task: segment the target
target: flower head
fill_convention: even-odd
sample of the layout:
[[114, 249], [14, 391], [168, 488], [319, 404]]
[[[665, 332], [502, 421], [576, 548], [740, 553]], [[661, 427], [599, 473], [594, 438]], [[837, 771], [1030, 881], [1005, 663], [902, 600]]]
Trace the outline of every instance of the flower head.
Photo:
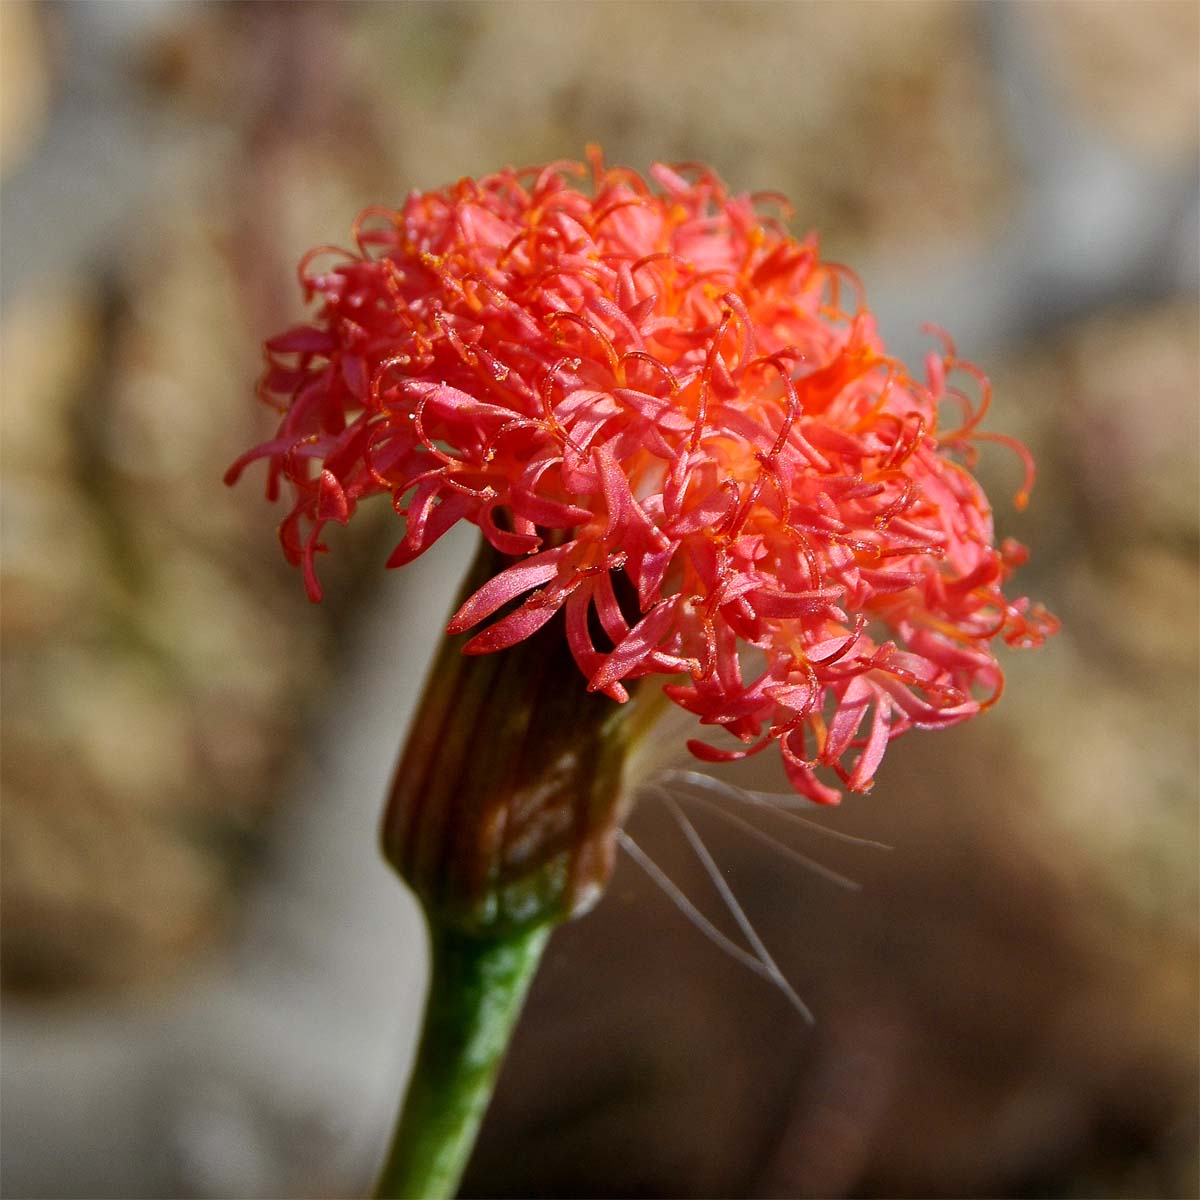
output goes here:
[[450, 620], [448, 633], [477, 629], [465, 653], [502, 652], [564, 612], [566, 640], [589, 689], [624, 701], [630, 681], [663, 675], [670, 700], [735, 737], [736, 749], [688, 742], [700, 759], [737, 759], [776, 743], [795, 789], [818, 802], [836, 802], [840, 792], [815, 772], [826, 766], [852, 791], [868, 789], [890, 739], [912, 727], [949, 727], [993, 703], [1003, 686], [992, 640], [1035, 646], [1055, 625], [1042, 608], [1005, 596], [1004, 585], [1026, 552], [1010, 540], [996, 547], [990, 505], [970, 470], [981, 431], [989, 385], [941, 333], [919, 382], [886, 352], [854, 277], [764, 213], [778, 198], [730, 194], [708, 167], [654, 165], [651, 184], [630, 170], [605, 167], [595, 151], [588, 170], [571, 162], [497, 174], [409, 197], [399, 209], [369, 208], [354, 225], [355, 252], [325, 246], [304, 257], [299, 274], [306, 298], [319, 304], [316, 319], [269, 340], [261, 395], [283, 413], [277, 435], [235, 463], [230, 482], [255, 458], [269, 460], [269, 496], [286, 480], [295, 500], [279, 531], [286, 556], [303, 569], [310, 597], [321, 596], [314, 565], [323, 525], [346, 522], [363, 499], [386, 492], [405, 525], [389, 566], [411, 562], [461, 519], [472, 522], [510, 563], [477, 589]]

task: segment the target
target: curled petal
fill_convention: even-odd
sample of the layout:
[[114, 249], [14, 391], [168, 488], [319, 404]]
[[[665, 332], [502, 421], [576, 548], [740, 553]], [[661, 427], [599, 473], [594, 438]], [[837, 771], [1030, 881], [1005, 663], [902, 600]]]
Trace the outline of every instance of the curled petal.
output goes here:
[[317, 520], [322, 522], [333, 521], [343, 524], [347, 523], [350, 513], [350, 506], [340, 482], [332, 472], [326, 469], [322, 471], [319, 479], [317, 499]]
[[463, 632], [494, 613], [506, 603], [554, 578], [575, 547], [573, 542], [543, 552], [533, 557], [515, 564], [492, 578], [469, 597], [448, 622], [445, 630], [451, 635]]
[[865, 745], [848, 778], [847, 785], [852, 791], [861, 792], [869, 789], [887, 746], [891, 729], [888, 718], [890, 706], [885, 697], [877, 694], [874, 715], [870, 732]]
[[593, 691], [605, 689], [628, 673], [640, 660], [650, 653], [670, 626], [676, 605], [674, 600], [664, 600], [639, 621], [605, 659], [602, 665], [591, 677], [588, 687]]
[[722, 749], [695, 739], [687, 740], [687, 750], [700, 760], [716, 763], [725, 763], [742, 760], [759, 752], [771, 743], [769, 738], [764, 738], [757, 744], [745, 749]]
[[390, 568], [396, 568], [407, 564], [425, 551], [477, 506], [477, 501], [471, 497], [460, 493], [441, 494], [438, 487], [430, 486], [410, 504], [406, 514], [408, 523], [405, 538], [393, 551], [386, 564]]
[[801, 592], [790, 592], [762, 590], [752, 593], [748, 598], [759, 618], [793, 618], [825, 612], [841, 597], [843, 589], [838, 586]]
[[331, 331], [314, 326], [297, 326], [266, 341], [264, 347], [270, 353], [293, 353], [326, 355], [337, 346], [337, 342]]
[[491, 625], [469, 640], [462, 649], [465, 654], [479, 655], [499, 651], [526, 639], [548, 622], [555, 614], [558, 606], [552, 603], [527, 601], [519, 609]]

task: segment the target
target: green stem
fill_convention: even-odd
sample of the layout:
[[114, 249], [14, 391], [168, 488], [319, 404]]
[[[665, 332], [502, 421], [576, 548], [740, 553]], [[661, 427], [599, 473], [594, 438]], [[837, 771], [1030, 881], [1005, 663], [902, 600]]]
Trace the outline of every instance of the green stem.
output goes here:
[[501, 937], [473, 936], [439, 925], [431, 922], [431, 977], [421, 1040], [402, 1112], [375, 1196], [400, 1200], [447, 1200], [455, 1194], [492, 1092], [511, 1033], [551, 929], [545, 924]]

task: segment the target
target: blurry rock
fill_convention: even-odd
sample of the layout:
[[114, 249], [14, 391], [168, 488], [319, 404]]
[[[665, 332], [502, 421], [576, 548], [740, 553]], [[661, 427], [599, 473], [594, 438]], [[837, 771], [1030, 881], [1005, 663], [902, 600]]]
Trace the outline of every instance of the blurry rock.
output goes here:
[[31, 0], [11, 0], [0, 6], [0, 55], [4, 64], [0, 74], [0, 179], [17, 168], [34, 146], [44, 124], [49, 96], [49, 78], [38, 8]]
[[1197, 46], [1200, 42], [1200, 9], [1188, 0], [1164, 0], [1138, 5], [1100, 4], [1083, 0], [1060, 0], [1056, 4], [1029, 6], [1023, 15], [1039, 33], [1045, 61], [1065, 95], [1086, 120], [1129, 149], [1154, 159], [1193, 164], [1200, 145], [1200, 75], [1197, 70]]
[[1197, 387], [1200, 369], [1196, 330], [1200, 314], [1190, 301], [1141, 310], [1097, 315], [1027, 356], [1019, 370], [998, 372], [997, 384], [1044, 469], [1027, 518], [1028, 538], [1040, 551], [1030, 566], [1065, 620], [1058, 644], [1038, 662], [1022, 661], [1021, 680], [996, 714], [1015, 730], [1030, 712], [1045, 802], [1036, 810], [1036, 851], [1086, 873], [1095, 885], [1121, 892], [1121, 907], [1194, 932], [1198, 884], [1196, 873], [1196, 664], [1200, 649], [1197, 547], [1200, 542]]
[[1130, 541], [1146, 539], [1185, 549], [1197, 535], [1197, 445], [1200, 440], [1200, 410], [1196, 405], [1195, 382], [1200, 379], [1199, 308], [1189, 302], [1147, 310], [1103, 315], [1091, 320], [1066, 340], [1058, 354], [1069, 404], [1068, 428], [1082, 474], [1078, 481], [1093, 524]]
[[[26, 290], [9, 307], [4, 327], [6, 492], [4, 578], [4, 979], [8, 988], [56, 989], [157, 979], [212, 938], [233, 909], [233, 888], [258, 843], [307, 716], [329, 673], [339, 606], [353, 589], [360, 556], [386, 557], [364, 529], [328, 568], [329, 602], [314, 610], [272, 536], [273, 514], [256, 495], [262, 477], [252, 475], [235, 495], [220, 480], [233, 458], [270, 432], [272, 416], [252, 402], [260, 339], [302, 312], [292, 268], [301, 248], [321, 238], [318, 194], [306, 184], [321, 163], [323, 111], [349, 161], [356, 136], [342, 125], [344, 105], [313, 106], [306, 71], [269, 80], [248, 43], [240, 59], [221, 63], [226, 89], [253, 76], [257, 100], [240, 111], [255, 135], [240, 146], [211, 141], [135, 213], [125, 237], [90, 277]], [[327, 49], [338, 18], [309, 15], [294, 32], [285, 11], [229, 9], [223, 23], [254, 21], [285, 50], [279, 70]], [[370, 172], [356, 176], [327, 171], [323, 196], [335, 194], [343, 228], [371, 188]], [[305, 125], [282, 119], [305, 96]], [[279, 229], [278, 214], [286, 207], [301, 234]], [[323, 96], [345, 93], [345, 80], [334, 75]], [[198, 45], [221, 53], [228, 42], [214, 36]]]

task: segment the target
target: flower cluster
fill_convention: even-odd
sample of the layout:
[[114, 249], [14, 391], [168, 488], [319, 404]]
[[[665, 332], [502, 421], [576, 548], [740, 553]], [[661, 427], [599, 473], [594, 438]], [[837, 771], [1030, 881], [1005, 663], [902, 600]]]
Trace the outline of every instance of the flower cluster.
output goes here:
[[310, 596], [321, 596], [313, 564], [326, 523], [345, 523], [363, 498], [386, 492], [405, 525], [389, 566], [411, 562], [459, 520], [471, 521], [510, 563], [470, 596], [448, 624], [450, 634], [485, 624], [464, 646], [469, 655], [500, 651], [528, 637], [562, 610], [570, 650], [590, 689], [623, 701], [628, 681], [659, 674], [672, 701], [738, 739], [734, 749], [689, 741], [693, 754], [710, 761], [744, 757], [775, 741], [795, 789], [820, 803], [840, 796], [815, 770], [829, 766], [852, 791], [868, 789], [890, 738], [911, 727], [948, 727], [992, 704], [1003, 686], [991, 641], [1031, 646], [1054, 629], [1053, 617], [1001, 589], [1025, 551], [1013, 541], [995, 546], [990, 506], [969, 469], [981, 432], [989, 385], [942, 334], [920, 383], [886, 353], [854, 278], [767, 213], [779, 197], [732, 195], [707, 167], [655, 165], [651, 184], [592, 155], [589, 171], [570, 162], [499, 174], [408, 197], [400, 209], [368, 208], [353, 227], [357, 252], [322, 246], [303, 259], [299, 277], [317, 318], [269, 340], [261, 396], [284, 414], [276, 437], [246, 454], [228, 473], [231, 483], [251, 460], [269, 459], [269, 496], [286, 479], [295, 501], [279, 532], [287, 558], [303, 568]]

